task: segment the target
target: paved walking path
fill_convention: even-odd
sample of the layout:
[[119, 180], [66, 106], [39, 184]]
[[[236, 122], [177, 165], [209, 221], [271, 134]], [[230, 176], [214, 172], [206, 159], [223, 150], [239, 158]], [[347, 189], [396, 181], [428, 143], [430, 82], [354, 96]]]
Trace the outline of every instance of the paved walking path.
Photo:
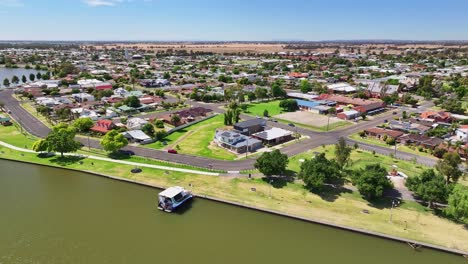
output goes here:
[[[95, 160], [98, 160], [110, 162], [141, 167], [151, 168], [163, 170], [174, 171], [187, 173], [204, 175], [213, 176], [219, 176], [219, 173], [209, 172], [194, 170], [180, 168], [176, 168], [167, 166], [156, 165], [141, 163], [127, 161], [117, 160], [101, 157], [89, 155], [84, 155], [73, 153], [64, 153], [65, 156], [77, 156]], [[20, 148], [4, 142], [0, 140], [0, 145], [17, 151], [29, 153], [39, 153], [29, 149]]]

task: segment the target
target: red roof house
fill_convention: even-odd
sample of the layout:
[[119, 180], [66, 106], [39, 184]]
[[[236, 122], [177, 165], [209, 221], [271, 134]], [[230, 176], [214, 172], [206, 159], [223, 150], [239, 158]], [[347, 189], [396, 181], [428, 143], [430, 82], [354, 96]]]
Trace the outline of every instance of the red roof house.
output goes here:
[[102, 120], [98, 120], [96, 123], [90, 130], [95, 132], [105, 134], [115, 127], [115, 126], [111, 120], [107, 120], [101, 119]]

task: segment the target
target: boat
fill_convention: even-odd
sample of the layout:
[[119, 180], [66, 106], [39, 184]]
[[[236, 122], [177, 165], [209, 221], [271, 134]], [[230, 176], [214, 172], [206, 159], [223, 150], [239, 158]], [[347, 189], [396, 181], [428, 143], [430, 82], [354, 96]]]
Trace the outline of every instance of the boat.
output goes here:
[[178, 186], [174, 186], [166, 189], [158, 194], [158, 209], [159, 209], [166, 212], [173, 212], [178, 207], [193, 198], [193, 196], [190, 191], [186, 190], [182, 187]]

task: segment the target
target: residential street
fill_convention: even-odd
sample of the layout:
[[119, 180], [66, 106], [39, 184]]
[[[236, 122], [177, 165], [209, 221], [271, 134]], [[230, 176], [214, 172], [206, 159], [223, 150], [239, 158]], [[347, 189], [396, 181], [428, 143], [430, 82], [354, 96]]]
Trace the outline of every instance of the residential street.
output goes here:
[[[340, 137], [345, 137], [369, 127], [372, 127], [383, 122], [383, 120], [392, 118], [392, 114], [390, 111], [375, 117], [369, 121], [361, 121], [359, 124], [329, 132], [317, 132], [298, 127], [292, 128], [285, 124], [280, 123], [268, 122], [268, 125], [294, 131], [310, 137], [310, 139], [303, 140], [298, 144], [292, 144], [281, 149], [282, 152], [292, 156], [302, 153], [322, 145], [335, 144]], [[212, 159], [201, 157], [182, 154], [171, 154], [161, 150], [157, 150], [134, 146], [128, 146], [124, 149], [134, 151], [136, 155], [160, 160], [190, 165], [198, 167], [230, 171], [238, 171], [252, 169], [255, 159], [251, 158], [244, 160], [228, 161]], [[25, 110], [16, 99], [12, 97], [13, 89], [7, 89], [0, 92], [0, 100], [5, 103], [5, 108], [11, 112], [11, 116], [16, 120], [31, 134], [40, 137], [46, 137], [50, 129], [35, 117]], [[410, 160], [416, 158], [419, 163], [429, 166], [435, 166], [436, 159], [398, 151], [396, 157], [401, 159]], [[362, 143], [358, 142], [360, 148], [385, 155], [390, 155], [394, 151], [386, 148]], [[98, 140], [76, 137], [84, 146], [88, 146], [88, 141], [91, 148], [102, 149]], [[189, 102], [193, 106], [201, 106], [210, 108], [219, 113], [224, 111], [220, 109], [218, 104], [206, 104], [194, 102]], [[241, 119], [251, 119], [256, 117], [246, 115], [242, 115]], [[347, 138], [348, 143], [353, 145], [356, 142]]]

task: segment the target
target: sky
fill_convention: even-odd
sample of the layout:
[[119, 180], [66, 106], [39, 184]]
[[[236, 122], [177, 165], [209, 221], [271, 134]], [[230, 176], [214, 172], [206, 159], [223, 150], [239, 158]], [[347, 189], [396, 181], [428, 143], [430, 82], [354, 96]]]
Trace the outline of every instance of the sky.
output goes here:
[[127, 41], [252, 41], [301, 40], [307, 41], [336, 40], [390, 39], [399, 40], [468, 40], [468, 0], [290, 0], [286, 1], [282, 0], [0, 0], [0, 40], [72, 40]]

